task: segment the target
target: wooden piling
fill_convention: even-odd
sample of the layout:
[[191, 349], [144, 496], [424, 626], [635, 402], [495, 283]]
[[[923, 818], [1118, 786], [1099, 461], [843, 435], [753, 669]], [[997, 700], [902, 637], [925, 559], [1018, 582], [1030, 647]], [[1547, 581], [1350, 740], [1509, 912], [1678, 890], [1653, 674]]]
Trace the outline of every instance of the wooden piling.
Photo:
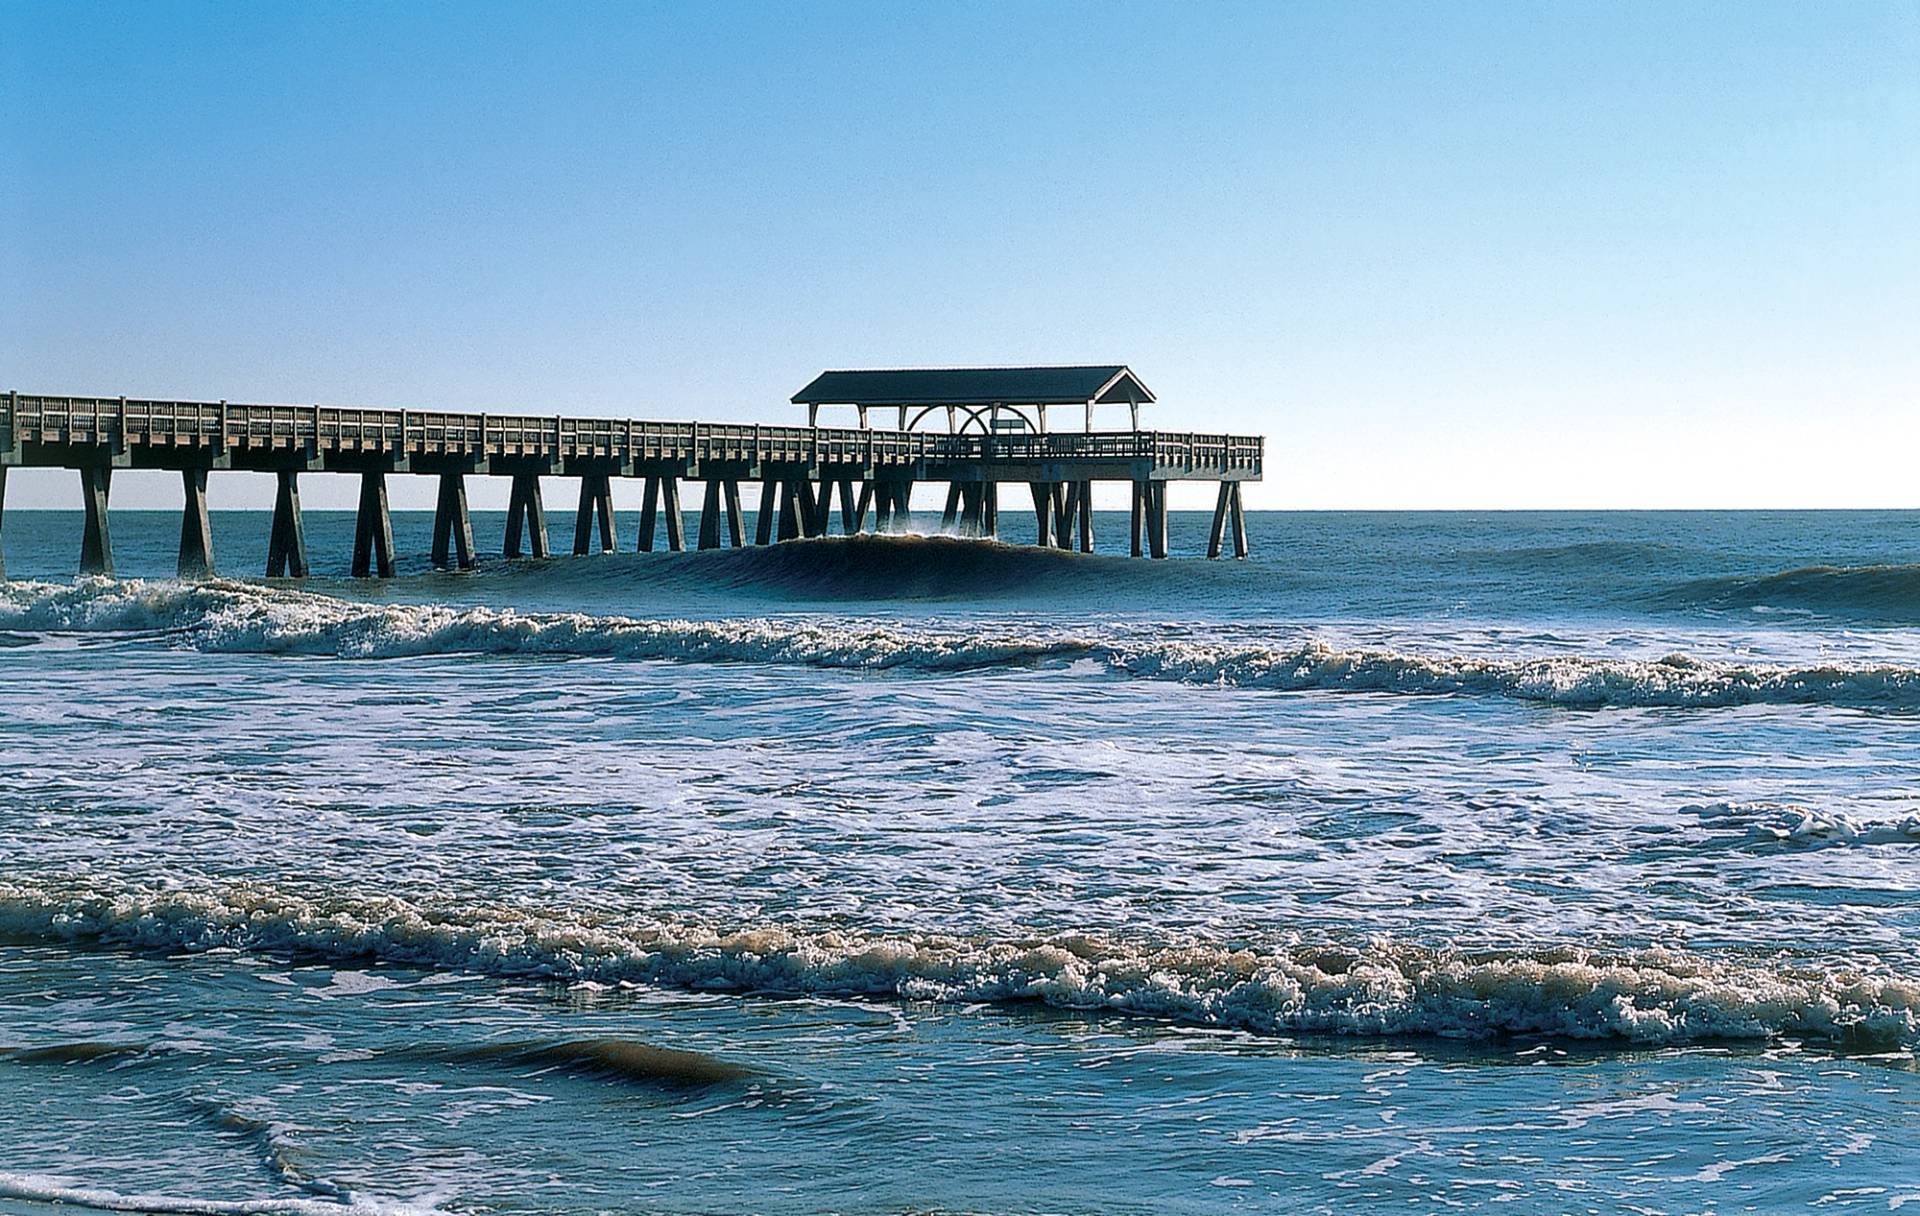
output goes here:
[[1029, 483], [1036, 517], [1036, 545], [1043, 548], [1052, 547], [1052, 522], [1055, 511], [1051, 483], [1037, 481]]
[[300, 504], [297, 470], [278, 470], [277, 475], [277, 492], [270, 533], [266, 573], [268, 577], [306, 578], [309, 572], [303, 517]]
[[1208, 559], [1216, 559], [1220, 557], [1224, 536], [1231, 508], [1233, 482], [1222, 481], [1219, 486], [1216, 507], [1211, 520], [1207, 553]]
[[762, 482], [761, 493], [756, 521], [756, 545], [765, 546], [773, 542], [773, 531], [776, 520], [776, 508], [775, 503], [778, 484], [774, 479], [767, 479]]
[[0, 581], [4, 581], [7, 577], [4, 557], [4, 523], [5, 513], [4, 509], [7, 474], [7, 466], [0, 464]]
[[669, 552], [684, 552], [686, 548], [684, 517], [681, 506], [679, 479], [673, 475], [661, 478], [662, 508], [665, 514], [666, 536]]
[[875, 497], [875, 482], [866, 479], [862, 484], [854, 515], [852, 534], [857, 534], [865, 528], [866, 517]]
[[727, 479], [722, 483], [723, 499], [727, 518], [728, 536], [733, 548], [745, 547], [744, 521], [741, 510], [741, 500], [739, 482], [734, 479]]
[[790, 479], [781, 483], [777, 536], [777, 540], [783, 542], [799, 538], [801, 533], [799, 491], [794, 480]]
[[1159, 480], [1149, 482], [1148, 522], [1151, 557], [1155, 559], [1168, 558], [1169, 548], [1167, 503], [1166, 492], [1167, 482]]
[[942, 514], [941, 528], [943, 532], [953, 532], [958, 519], [963, 499], [963, 483], [957, 480], [949, 483], [948, 492]]
[[1149, 483], [1144, 481], [1136, 480], [1131, 483], [1130, 522], [1130, 553], [1133, 558], [1142, 557], [1144, 552], [1143, 543], [1146, 519], [1147, 496]]
[[843, 478], [838, 481], [840, 501], [840, 510], [843, 535], [851, 536], [858, 533], [864, 516], [864, 502], [861, 503], [861, 509], [856, 513], [856, 502], [852, 479]]
[[1093, 553], [1095, 544], [1092, 505], [1092, 480], [1083, 480], [1078, 484], [1077, 503], [1079, 529], [1080, 551], [1084, 553]]
[[661, 479], [656, 476], [649, 476], [644, 479], [637, 545], [637, 551], [652, 553], [656, 534], [658, 509], [661, 495]]
[[1249, 553], [1249, 548], [1242, 496], [1242, 484], [1237, 481], [1232, 483], [1231, 506], [1232, 517], [1231, 521], [1235, 559], [1245, 559]]
[[431, 549], [431, 562], [435, 569], [472, 569], [476, 563], [472, 526], [464, 475], [457, 472], [444, 472], [440, 476]]
[[709, 478], [704, 488], [696, 546], [700, 550], [720, 548], [721, 481]]
[[533, 558], [545, 559], [550, 555], [541, 488], [538, 473], [514, 473], [511, 487], [502, 555], [510, 559], [522, 556], [522, 539], [524, 533]]
[[79, 469], [85, 514], [80, 569], [82, 575], [113, 575], [113, 565], [110, 532], [109, 506], [111, 466], [85, 466]]
[[206, 493], [208, 470], [191, 468], [181, 470], [183, 489], [183, 511], [177, 565], [177, 578], [184, 579], [212, 577], [215, 573], [212, 551], [211, 527]]
[[383, 579], [393, 577], [395, 570], [393, 538], [385, 473], [381, 471], [362, 472], [360, 497], [356, 521], [356, 533], [351, 572], [354, 577], [364, 578], [376, 574]]

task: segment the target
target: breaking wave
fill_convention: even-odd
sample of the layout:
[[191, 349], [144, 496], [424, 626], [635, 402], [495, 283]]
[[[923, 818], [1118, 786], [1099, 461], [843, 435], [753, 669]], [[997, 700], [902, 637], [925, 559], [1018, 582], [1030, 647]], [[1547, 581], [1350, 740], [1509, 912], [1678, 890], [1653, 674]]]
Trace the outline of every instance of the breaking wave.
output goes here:
[[33, 1174], [0, 1170], [0, 1197], [100, 1211], [201, 1216], [437, 1216], [438, 1209], [425, 1205], [392, 1202], [358, 1197], [338, 1201], [298, 1197], [220, 1200], [147, 1193], [125, 1193], [101, 1187], [81, 1184], [66, 1176]]
[[1880, 565], [1855, 567], [1809, 566], [1756, 577], [1733, 577], [1699, 580], [1685, 584], [1661, 598], [1674, 605], [1723, 610], [1792, 612], [1864, 621], [1902, 624], [1920, 622], [1920, 565]]
[[19, 937], [189, 951], [219, 948], [300, 953], [507, 975], [777, 993], [968, 1002], [1039, 1001], [1062, 1009], [1114, 1011], [1247, 1031], [1483, 1037], [1538, 1035], [1647, 1044], [1798, 1036], [1860, 1050], [1911, 1050], [1920, 1043], [1920, 980], [1861, 972], [1713, 959], [1663, 948], [1611, 954], [1575, 948], [1477, 952], [1374, 941], [1362, 946], [1141, 945], [1083, 935], [1014, 940], [803, 929], [770, 925], [731, 929], [668, 921], [467, 906], [434, 907], [389, 897], [307, 897], [255, 883], [193, 890], [0, 882], [0, 930]]
[[375, 658], [464, 653], [763, 663], [851, 669], [949, 671], [1090, 658], [1113, 674], [1202, 685], [1273, 690], [1493, 696], [1572, 707], [1726, 707], [1756, 704], [1801, 704], [1894, 709], [1920, 709], [1920, 669], [1896, 666], [1729, 664], [1676, 655], [1650, 660], [1555, 656], [1509, 658], [1410, 654], [1380, 648], [1339, 648], [1315, 639], [1277, 645], [1031, 629], [793, 618], [650, 620], [572, 612], [533, 613], [493, 607], [369, 603], [237, 582], [182, 583], [88, 580], [73, 584], [0, 584], [0, 629], [46, 633], [78, 631], [157, 635], [201, 651]]

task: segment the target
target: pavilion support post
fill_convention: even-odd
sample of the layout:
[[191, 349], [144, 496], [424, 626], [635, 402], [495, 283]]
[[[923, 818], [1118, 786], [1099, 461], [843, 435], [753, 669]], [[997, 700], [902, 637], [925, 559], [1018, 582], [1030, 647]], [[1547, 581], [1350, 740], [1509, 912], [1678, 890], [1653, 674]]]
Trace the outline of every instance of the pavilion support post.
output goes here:
[[1168, 558], [1169, 548], [1167, 500], [1167, 482], [1160, 480], [1150, 481], [1149, 528], [1152, 558], [1163, 559]]
[[843, 535], [854, 535], [858, 533], [864, 514], [864, 508], [856, 515], [856, 502], [852, 479], [843, 478], [838, 481], [842, 531]]
[[80, 569], [82, 575], [112, 575], [113, 569], [108, 507], [112, 467], [103, 465], [83, 467], [79, 469], [85, 514]]
[[963, 499], [963, 483], [957, 480], [950, 483], [946, 501], [943, 509], [941, 527], [943, 532], [952, 532], [956, 525]]
[[661, 494], [661, 479], [655, 475], [644, 479], [637, 548], [641, 552], [652, 552], [654, 547]]
[[351, 572], [354, 577], [363, 578], [375, 575], [382, 578], [393, 578], [395, 570], [393, 537], [386, 478], [384, 471], [370, 470], [362, 474]]
[[1221, 556], [1222, 544], [1231, 508], [1233, 482], [1222, 481], [1219, 486], [1219, 490], [1216, 507], [1211, 520], [1207, 553], [1208, 559], [1217, 559]]
[[464, 478], [460, 472], [441, 473], [436, 509], [431, 554], [432, 565], [437, 569], [471, 569], [475, 564], [473, 533]]
[[1046, 482], [1031, 482], [1030, 486], [1036, 519], [1036, 546], [1044, 548], [1051, 547], [1052, 541], [1052, 521], [1054, 513], [1054, 507], [1051, 484]]
[[1242, 483], [1236, 480], [1232, 484], [1231, 499], [1231, 524], [1235, 559], [1246, 559], [1249, 554], [1249, 546], [1242, 495]]
[[300, 502], [297, 470], [279, 470], [277, 474], [277, 494], [270, 533], [266, 573], [268, 577], [306, 578], [309, 572], [303, 517]]
[[745, 546], [744, 520], [742, 514], [739, 482], [734, 479], [727, 479], [721, 484], [728, 529], [728, 539], [735, 549]]
[[710, 477], [705, 485], [700, 514], [697, 541], [697, 548], [701, 550], [720, 548], [721, 482]]
[[522, 556], [523, 534], [533, 557], [543, 559], [549, 556], [549, 544], [544, 515], [543, 499], [538, 475], [534, 473], [516, 473], [512, 479], [502, 555], [510, 559]]
[[1078, 485], [1076, 496], [1078, 515], [1080, 551], [1084, 553], [1094, 553], [1094, 524], [1092, 508], [1092, 480], [1082, 480]]
[[778, 484], [774, 479], [767, 479], [762, 481], [760, 498], [756, 521], [756, 545], [765, 546], [773, 542], [776, 517], [776, 496]]
[[183, 491], [183, 511], [176, 575], [181, 579], [205, 578], [214, 576], [211, 529], [206, 492], [208, 473], [207, 469], [183, 469], [182, 473]]
[[1130, 552], [1133, 557], [1142, 557], [1144, 553], [1143, 541], [1146, 521], [1148, 490], [1149, 482], [1136, 480], [1131, 483], [1130, 520]]
[[668, 549], [672, 552], [684, 552], [686, 548], [685, 521], [681, 506], [679, 478], [674, 476], [666, 476], [661, 479], [662, 508], [665, 515], [665, 526]]

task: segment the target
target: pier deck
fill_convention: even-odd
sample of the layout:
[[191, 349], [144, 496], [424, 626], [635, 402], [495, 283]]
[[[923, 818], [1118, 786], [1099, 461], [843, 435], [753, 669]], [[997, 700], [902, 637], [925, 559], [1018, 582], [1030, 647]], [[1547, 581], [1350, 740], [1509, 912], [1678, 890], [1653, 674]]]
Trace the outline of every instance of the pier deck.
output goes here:
[[88, 517], [80, 561], [83, 572], [112, 571], [106, 509], [115, 469], [179, 470], [186, 500], [180, 567], [183, 574], [212, 572], [206, 474], [220, 469], [277, 473], [281, 485], [267, 572], [298, 576], [307, 573], [296, 478], [302, 472], [358, 474], [362, 480], [355, 574], [392, 574], [385, 476], [423, 473], [441, 478], [433, 559], [443, 567], [474, 564], [464, 477], [489, 474], [513, 479], [505, 555], [547, 555], [540, 476], [581, 478], [574, 552], [612, 549], [612, 479], [643, 479], [640, 547], [651, 550], [661, 517], [669, 549], [685, 548], [679, 489], [683, 479], [706, 483], [698, 545], [720, 546], [722, 517], [732, 544], [746, 543], [739, 496], [742, 483], [759, 483], [756, 543], [826, 534], [836, 488], [845, 533], [900, 527], [915, 484], [947, 482], [943, 525], [968, 535], [996, 535], [1001, 485], [1024, 482], [1031, 492], [1040, 543], [1092, 550], [1091, 485], [1098, 480], [1132, 484], [1133, 553], [1166, 556], [1165, 484], [1200, 479], [1221, 485], [1210, 548], [1216, 557], [1231, 526], [1236, 556], [1246, 552], [1239, 484], [1261, 478], [1265, 444], [1261, 437], [1151, 431], [992, 434], [614, 419], [547, 414], [489, 413], [9, 394], [0, 399], [0, 507], [7, 467], [58, 467], [78, 470]]

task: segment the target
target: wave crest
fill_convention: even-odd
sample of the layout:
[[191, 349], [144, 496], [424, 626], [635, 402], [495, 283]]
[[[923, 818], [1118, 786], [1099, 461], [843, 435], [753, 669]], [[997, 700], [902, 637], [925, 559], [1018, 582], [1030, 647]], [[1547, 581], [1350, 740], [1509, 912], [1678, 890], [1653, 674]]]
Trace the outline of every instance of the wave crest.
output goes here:
[[74, 584], [0, 584], [0, 631], [151, 633], [208, 652], [289, 653], [368, 658], [467, 653], [747, 662], [851, 669], [947, 671], [1091, 658], [1113, 673], [1193, 684], [1270, 690], [1490, 696], [1572, 707], [1726, 707], [1756, 704], [1801, 704], [1908, 710], [1920, 708], [1920, 669], [1890, 666], [1719, 664], [1679, 654], [1651, 660], [1558, 656], [1510, 658], [1407, 654], [1379, 648], [1337, 648], [1317, 639], [1272, 646], [1080, 633], [797, 618], [650, 620], [572, 612], [530, 613], [487, 607], [369, 603], [238, 582], [183, 583], [87, 580]]
[[729, 929], [666, 921], [458, 906], [429, 907], [390, 897], [311, 898], [252, 883], [199, 891], [0, 882], [0, 928], [17, 936], [192, 951], [218, 947], [308, 953], [509, 975], [783, 993], [972, 1002], [1040, 1001], [1063, 1009], [1110, 1010], [1250, 1031], [1484, 1037], [1521, 1034], [1658, 1044], [1795, 1035], [1878, 1050], [1920, 1045], [1920, 982], [1884, 975], [1729, 962], [1659, 948], [1611, 955], [1576, 948], [1474, 953], [1374, 940], [1366, 945], [1239, 948], [1207, 944], [1147, 945], [1076, 935], [1027, 940], [872, 934], [763, 925]]

